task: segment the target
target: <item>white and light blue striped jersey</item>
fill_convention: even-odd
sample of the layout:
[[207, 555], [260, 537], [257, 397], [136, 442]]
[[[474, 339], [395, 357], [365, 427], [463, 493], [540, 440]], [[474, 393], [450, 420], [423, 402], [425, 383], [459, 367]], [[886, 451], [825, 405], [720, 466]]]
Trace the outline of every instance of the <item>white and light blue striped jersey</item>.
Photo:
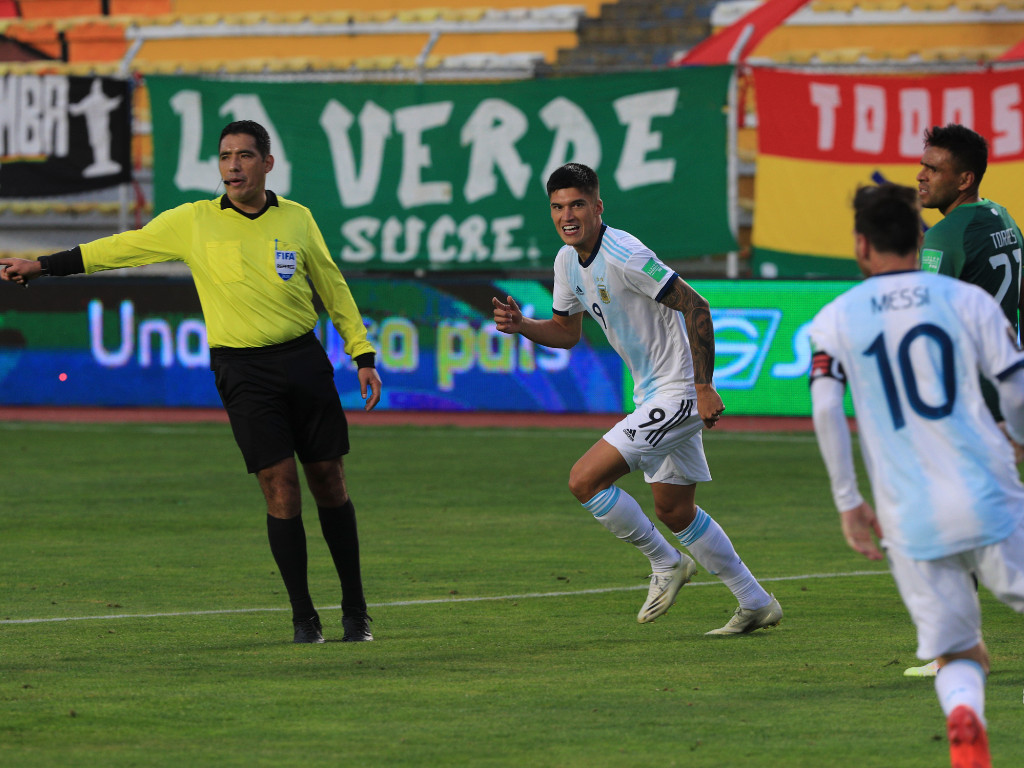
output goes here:
[[678, 276], [661, 262], [654, 253], [629, 233], [602, 225], [601, 235], [588, 260], [582, 264], [573, 246], [563, 246], [556, 256], [554, 270], [553, 310], [556, 314], [571, 315], [586, 310], [601, 327], [612, 346], [625, 362], [634, 379], [634, 403], [638, 405], [655, 394], [690, 399], [696, 398], [690, 347], [684, 319], [681, 313], [658, 302]]
[[[1015, 528], [1024, 513], [1024, 494], [1010, 445], [985, 406], [979, 383], [979, 372], [991, 379], [1001, 379], [1024, 365], [1024, 355], [1006, 318], [991, 296], [978, 287], [945, 276], [916, 271], [874, 275], [836, 298], [819, 312], [810, 326], [810, 339], [817, 354], [812, 376], [845, 377], [851, 389], [865, 460], [886, 545], [915, 559], [930, 560], [1001, 541]], [[839, 362], [841, 371], [824, 359], [822, 352]]]

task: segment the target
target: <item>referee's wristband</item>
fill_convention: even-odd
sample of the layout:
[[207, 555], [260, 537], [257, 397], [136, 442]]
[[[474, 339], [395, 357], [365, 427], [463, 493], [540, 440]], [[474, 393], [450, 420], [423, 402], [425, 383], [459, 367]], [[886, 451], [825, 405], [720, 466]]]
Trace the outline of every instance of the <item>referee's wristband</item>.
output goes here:
[[375, 353], [371, 352], [362, 354], [356, 357], [355, 360], [358, 369], [367, 368], [375, 368]]
[[42, 275], [63, 276], [78, 274], [85, 272], [83, 257], [80, 246], [75, 248], [39, 258]]

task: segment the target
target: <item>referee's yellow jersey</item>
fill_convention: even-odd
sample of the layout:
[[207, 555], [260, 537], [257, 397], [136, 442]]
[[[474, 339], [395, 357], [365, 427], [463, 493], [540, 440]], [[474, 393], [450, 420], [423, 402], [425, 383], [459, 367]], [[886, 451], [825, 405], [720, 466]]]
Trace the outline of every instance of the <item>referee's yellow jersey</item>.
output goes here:
[[208, 342], [211, 347], [256, 348], [289, 341], [311, 330], [317, 322], [308, 277], [323, 302], [351, 357], [376, 351], [367, 339], [362, 319], [346, 281], [329, 254], [322, 236], [308, 208], [267, 191], [268, 207], [252, 219], [232, 206], [226, 195], [218, 199], [188, 203], [162, 213], [140, 229], [102, 238], [81, 246], [85, 273], [171, 261], [184, 261], [191, 270], [206, 321]]

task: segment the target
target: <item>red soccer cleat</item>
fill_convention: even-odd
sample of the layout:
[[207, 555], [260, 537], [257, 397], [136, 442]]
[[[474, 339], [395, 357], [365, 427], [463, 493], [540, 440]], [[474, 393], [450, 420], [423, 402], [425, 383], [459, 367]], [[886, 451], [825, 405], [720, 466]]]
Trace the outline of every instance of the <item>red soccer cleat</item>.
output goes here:
[[947, 719], [947, 728], [952, 768], [991, 768], [991, 762], [986, 731], [984, 726], [974, 711], [969, 706], [961, 705], [954, 709]]

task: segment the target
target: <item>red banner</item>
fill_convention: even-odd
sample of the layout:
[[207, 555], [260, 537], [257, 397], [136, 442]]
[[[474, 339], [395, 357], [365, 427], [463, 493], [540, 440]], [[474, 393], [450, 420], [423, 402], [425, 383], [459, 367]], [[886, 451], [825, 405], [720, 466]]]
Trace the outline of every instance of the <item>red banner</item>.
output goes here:
[[832, 162], [869, 163], [898, 163], [919, 160], [923, 149], [923, 134], [930, 126], [957, 123], [969, 126], [990, 140], [990, 161], [1024, 159], [1024, 69], [977, 73], [911, 77], [846, 75], [824, 75], [756, 69], [755, 82], [758, 103], [760, 152], [767, 154]]

